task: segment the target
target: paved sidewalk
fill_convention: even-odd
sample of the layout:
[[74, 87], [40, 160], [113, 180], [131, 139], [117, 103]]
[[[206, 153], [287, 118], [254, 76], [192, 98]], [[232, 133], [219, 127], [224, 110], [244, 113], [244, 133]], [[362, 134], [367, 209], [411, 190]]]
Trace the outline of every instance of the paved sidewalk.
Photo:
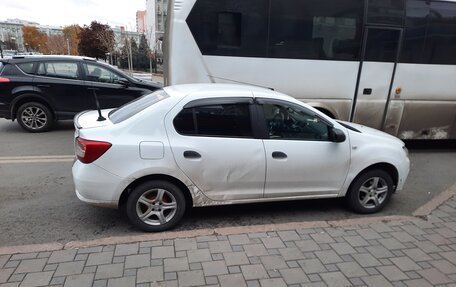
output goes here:
[[9, 255], [0, 255], [0, 287], [25, 286], [109, 286], [235, 286], [401, 286], [456, 286], [456, 197], [452, 197], [436, 209], [426, 220], [418, 219], [412, 221], [380, 223], [342, 227], [331, 227], [300, 229], [273, 232], [202, 236], [170, 240], [160, 240], [85, 248]]

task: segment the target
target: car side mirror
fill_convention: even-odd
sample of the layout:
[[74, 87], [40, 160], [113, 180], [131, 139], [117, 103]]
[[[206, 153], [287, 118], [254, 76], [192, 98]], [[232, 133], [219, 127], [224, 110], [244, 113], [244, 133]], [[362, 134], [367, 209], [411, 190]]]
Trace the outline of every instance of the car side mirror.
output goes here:
[[344, 132], [342, 130], [335, 128], [331, 128], [329, 134], [329, 139], [333, 142], [340, 143], [345, 141], [346, 140], [346, 136]]
[[121, 78], [122, 79], [118, 79], [117, 82], [119, 84], [125, 87], [127, 87], [131, 84], [130, 83], [127, 79]]

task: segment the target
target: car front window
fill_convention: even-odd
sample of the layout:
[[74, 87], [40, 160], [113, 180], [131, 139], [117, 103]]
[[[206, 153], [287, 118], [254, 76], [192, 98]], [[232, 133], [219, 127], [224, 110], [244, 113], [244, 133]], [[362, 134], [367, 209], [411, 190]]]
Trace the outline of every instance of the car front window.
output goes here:
[[262, 104], [270, 139], [299, 140], [306, 140], [325, 141], [329, 140], [328, 125], [315, 115], [308, 113], [305, 109], [301, 109], [297, 106], [293, 105], [288, 105], [280, 103], [266, 103]]
[[87, 64], [87, 80], [89, 81], [114, 84], [119, 82], [118, 81], [122, 78], [120, 76], [105, 68], [99, 65]]

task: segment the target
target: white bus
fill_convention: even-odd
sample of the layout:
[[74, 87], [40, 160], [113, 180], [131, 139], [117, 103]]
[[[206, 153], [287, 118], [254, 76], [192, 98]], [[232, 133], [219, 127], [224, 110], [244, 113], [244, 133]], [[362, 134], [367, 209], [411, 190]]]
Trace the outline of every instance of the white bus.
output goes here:
[[266, 87], [285, 93], [310, 104], [334, 118], [352, 121], [383, 130], [402, 139], [456, 139], [456, 1], [402, 0], [170, 0], [168, 10], [168, 21], [165, 39], [165, 84], [202, 83], [240, 83]]

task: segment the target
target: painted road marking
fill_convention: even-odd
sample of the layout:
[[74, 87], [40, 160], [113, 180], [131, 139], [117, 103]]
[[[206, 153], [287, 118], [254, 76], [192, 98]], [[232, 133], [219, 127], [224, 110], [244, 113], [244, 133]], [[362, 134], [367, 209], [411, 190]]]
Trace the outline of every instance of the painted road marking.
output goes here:
[[72, 155], [50, 155], [48, 156], [16, 156], [0, 157], [0, 164], [10, 164], [31, 163], [44, 163], [65, 162], [72, 162], [76, 156]]

